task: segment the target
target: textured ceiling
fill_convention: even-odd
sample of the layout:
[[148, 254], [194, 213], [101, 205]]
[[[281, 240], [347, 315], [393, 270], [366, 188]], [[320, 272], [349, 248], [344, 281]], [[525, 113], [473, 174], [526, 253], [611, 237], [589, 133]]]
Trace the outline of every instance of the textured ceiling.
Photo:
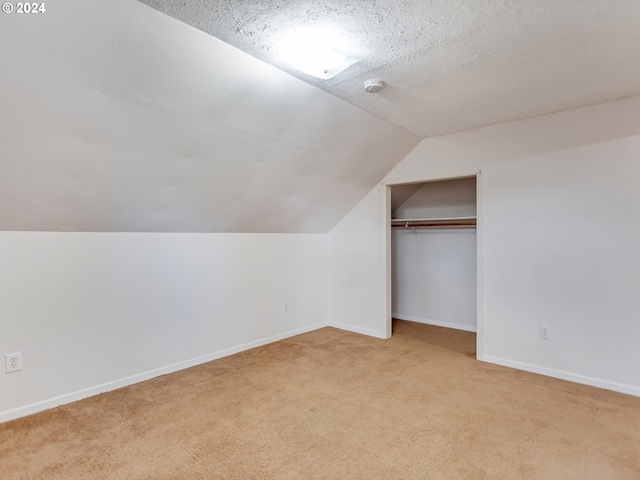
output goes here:
[[133, 0], [66, 0], [47, 7], [45, 15], [0, 15], [0, 230], [167, 232], [280, 232], [327, 233], [421, 140], [412, 134], [258, 60], [229, 45]]
[[[599, 0], [333, 0], [311, 1], [285, 0], [141, 0], [146, 3], [288, 72], [332, 94], [423, 137], [434, 136], [639, 95], [640, 87], [640, 0], [617, 0], [610, 2]], [[342, 35], [345, 41], [339, 48], [345, 53], [363, 60], [330, 80], [318, 80], [296, 71], [281, 62], [282, 43], [298, 30], [311, 27], [329, 29]], [[378, 94], [366, 94], [361, 84], [370, 77], [385, 80], [386, 88]]]

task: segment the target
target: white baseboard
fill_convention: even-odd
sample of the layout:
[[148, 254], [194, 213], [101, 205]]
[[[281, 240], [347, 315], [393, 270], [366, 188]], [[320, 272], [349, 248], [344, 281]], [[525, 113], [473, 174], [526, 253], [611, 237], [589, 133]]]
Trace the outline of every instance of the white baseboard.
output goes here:
[[191, 367], [244, 351], [328, 326], [327, 323], [319, 323], [283, 333], [212, 353], [124, 378], [70, 393], [6, 411], [0, 413], [0, 423], [12, 420], [83, 399], [92, 396], [120, 388]]
[[460, 330], [472, 332], [476, 332], [477, 331], [476, 327], [460, 324], [445, 322], [435, 321], [407, 315], [393, 313], [392, 317], [400, 320], [404, 320], [426, 324], [430, 325], [443, 327]]
[[482, 358], [478, 358], [478, 360], [526, 371], [551, 377], [587, 385], [640, 397], [640, 387], [618, 383], [592, 377], [586, 376], [525, 363], [506, 359], [485, 354]]
[[382, 339], [388, 338], [381, 332], [373, 330], [335, 322], [329, 322], [327, 326], [333, 327], [338, 329], [369, 336]]

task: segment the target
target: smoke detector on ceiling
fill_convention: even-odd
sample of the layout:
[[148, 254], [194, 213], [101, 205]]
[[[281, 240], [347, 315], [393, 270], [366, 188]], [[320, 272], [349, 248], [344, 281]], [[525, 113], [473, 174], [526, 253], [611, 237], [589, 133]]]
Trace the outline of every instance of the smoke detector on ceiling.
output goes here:
[[381, 80], [375, 79], [371, 79], [364, 82], [364, 88], [365, 92], [370, 93], [376, 93], [382, 90], [384, 86], [384, 82]]

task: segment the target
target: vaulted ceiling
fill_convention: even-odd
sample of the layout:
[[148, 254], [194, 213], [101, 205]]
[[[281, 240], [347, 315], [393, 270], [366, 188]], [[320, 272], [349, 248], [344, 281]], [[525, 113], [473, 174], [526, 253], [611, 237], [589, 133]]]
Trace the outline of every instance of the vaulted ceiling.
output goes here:
[[[640, 95], [640, 1], [633, 0], [439, 0], [140, 0], [172, 16], [211, 34], [332, 94], [423, 137], [434, 136]], [[306, 29], [322, 30], [340, 37], [335, 48], [362, 60], [329, 80], [320, 80], [291, 68], [284, 56], [289, 41]], [[362, 83], [369, 78], [383, 79], [387, 87], [377, 94], [364, 93]]]
[[[0, 230], [196, 232], [328, 232], [423, 138], [640, 94], [640, 2], [588, 0], [461, 0], [339, 0], [315, 1], [273, 0], [69, 0], [48, 4], [45, 14], [2, 14], [0, 22]], [[344, 37], [343, 52], [362, 59], [330, 80], [319, 80], [294, 70], [280, 58], [279, 47], [289, 34], [304, 27], [328, 28]], [[381, 78], [387, 86], [378, 94], [364, 93], [361, 82], [369, 78]]]
[[192, 232], [282, 232], [325, 233], [331, 230], [375, 184], [420, 141], [418, 137], [258, 60], [241, 51], [134, 0], [67, 0], [50, 5], [44, 14], [0, 16], [0, 230]]

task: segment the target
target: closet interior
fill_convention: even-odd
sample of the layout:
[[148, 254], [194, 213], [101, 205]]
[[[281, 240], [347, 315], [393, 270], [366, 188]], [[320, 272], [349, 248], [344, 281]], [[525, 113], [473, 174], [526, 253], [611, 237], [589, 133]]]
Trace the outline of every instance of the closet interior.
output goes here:
[[391, 186], [392, 217], [391, 221], [392, 281], [392, 317], [399, 319], [476, 332], [476, 300], [477, 296], [476, 273], [476, 177], [469, 177], [416, 184]]

